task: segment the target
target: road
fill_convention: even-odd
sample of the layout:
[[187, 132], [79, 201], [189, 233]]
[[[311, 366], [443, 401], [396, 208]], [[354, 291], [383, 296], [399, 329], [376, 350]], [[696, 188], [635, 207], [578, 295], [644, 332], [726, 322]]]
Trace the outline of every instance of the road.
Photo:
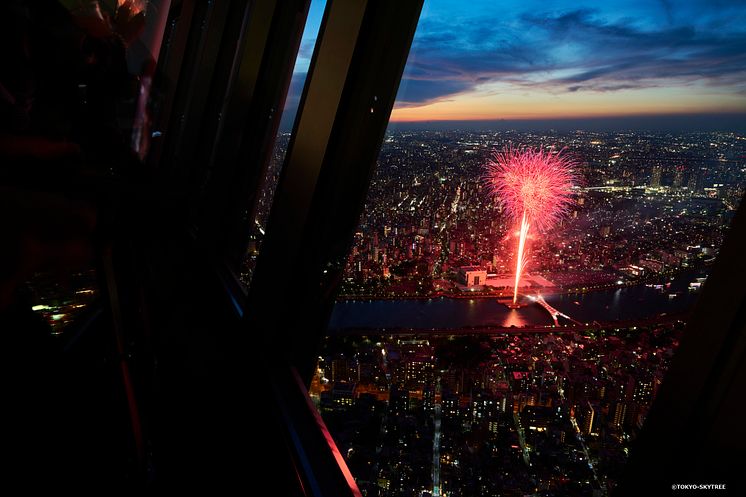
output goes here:
[[441, 405], [440, 401], [441, 395], [441, 391], [440, 378], [438, 378], [436, 383], [434, 411], [434, 424], [433, 447], [433, 455], [432, 478], [433, 486], [432, 497], [441, 497], [440, 486], [440, 451], [441, 429]]

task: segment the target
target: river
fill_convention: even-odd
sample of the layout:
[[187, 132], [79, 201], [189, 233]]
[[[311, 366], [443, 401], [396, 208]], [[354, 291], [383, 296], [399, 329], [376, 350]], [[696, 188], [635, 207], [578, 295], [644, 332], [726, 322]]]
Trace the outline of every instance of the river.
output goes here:
[[[430, 329], [494, 326], [498, 327], [551, 325], [552, 321], [547, 311], [535, 304], [515, 310], [509, 309], [494, 298], [456, 299], [443, 297], [430, 299], [403, 299], [399, 300], [341, 301], [336, 303], [329, 325], [331, 331], [366, 328], [379, 329], [401, 328]], [[545, 295], [545, 299], [550, 305], [574, 319], [583, 322], [647, 319], [660, 315], [682, 313], [690, 308], [702, 290], [692, 291], [688, 289], [690, 283], [706, 274], [706, 268], [683, 271], [674, 277], [661, 278], [656, 284], [671, 284], [661, 290], [644, 284], [584, 293]]]

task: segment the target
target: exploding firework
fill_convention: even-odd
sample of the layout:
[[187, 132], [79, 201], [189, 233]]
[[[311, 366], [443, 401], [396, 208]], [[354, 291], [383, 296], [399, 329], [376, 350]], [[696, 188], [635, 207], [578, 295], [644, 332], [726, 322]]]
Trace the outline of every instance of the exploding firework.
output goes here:
[[507, 147], [499, 152], [494, 152], [492, 158], [485, 165], [485, 177], [490, 193], [502, 206], [506, 212], [519, 226], [519, 234], [513, 302], [517, 303], [517, 292], [521, 276], [527, 262], [527, 252], [526, 243], [530, 227], [542, 232], [556, 224], [565, 215], [572, 200], [571, 189], [575, 179], [573, 170], [576, 165], [575, 161], [562, 151], [554, 152], [545, 149], [517, 148]]

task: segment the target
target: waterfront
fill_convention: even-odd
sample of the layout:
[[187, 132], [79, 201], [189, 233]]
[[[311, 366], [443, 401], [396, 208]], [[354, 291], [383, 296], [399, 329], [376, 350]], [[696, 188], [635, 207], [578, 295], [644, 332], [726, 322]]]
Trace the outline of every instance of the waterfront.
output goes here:
[[[392, 329], [396, 328], [433, 329], [473, 327], [512, 327], [552, 325], [551, 316], [536, 303], [517, 310], [509, 309], [493, 297], [475, 298], [451, 298], [441, 297], [430, 299], [409, 299], [391, 300], [341, 301], [336, 304], [329, 325], [330, 332], [357, 329]], [[665, 286], [659, 289], [653, 283], [582, 293], [573, 293], [545, 295], [546, 301], [558, 310], [581, 322], [607, 322], [647, 319], [662, 315], [680, 314], [691, 308], [701, 290], [689, 290], [689, 284], [706, 273], [704, 269], [684, 271], [673, 277], [662, 278], [655, 283]]]

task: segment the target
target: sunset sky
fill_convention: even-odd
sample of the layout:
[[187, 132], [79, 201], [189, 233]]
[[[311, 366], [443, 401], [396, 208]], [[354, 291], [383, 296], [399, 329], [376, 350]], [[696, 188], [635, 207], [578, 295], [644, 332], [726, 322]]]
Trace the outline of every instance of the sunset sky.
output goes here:
[[[542, 120], [624, 116], [647, 116], [679, 114], [727, 114], [746, 112], [746, 0], [635, 0], [575, 1], [541, 0], [426, 0], [391, 121], [492, 120]], [[298, 100], [323, 11], [323, 1], [314, 0], [287, 105]]]

